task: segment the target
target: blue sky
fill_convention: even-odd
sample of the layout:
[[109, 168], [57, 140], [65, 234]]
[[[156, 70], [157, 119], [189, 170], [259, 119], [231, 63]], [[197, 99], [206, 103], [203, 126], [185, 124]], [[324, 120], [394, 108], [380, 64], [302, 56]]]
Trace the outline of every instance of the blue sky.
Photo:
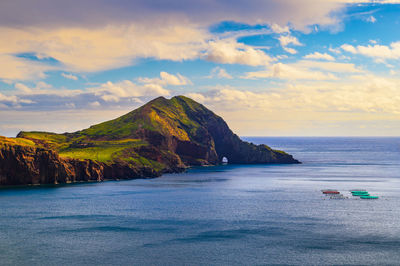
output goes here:
[[0, 2], [0, 135], [14, 136], [21, 130], [39, 130], [59, 132], [74, 131], [121, 115], [158, 96], [186, 95], [202, 103], [223, 117], [239, 135], [256, 136], [398, 136], [400, 132], [400, 26], [400, 5], [397, 1], [309, 0], [229, 1], [225, 0], [195, 1], [128, 1], [84, 0], [74, 3], [58, 0], [18, 0]]

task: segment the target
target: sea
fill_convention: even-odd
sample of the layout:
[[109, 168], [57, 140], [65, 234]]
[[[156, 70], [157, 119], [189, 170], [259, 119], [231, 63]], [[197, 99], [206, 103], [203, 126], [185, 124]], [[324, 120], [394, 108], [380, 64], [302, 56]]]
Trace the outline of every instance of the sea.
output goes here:
[[[245, 140], [258, 144], [263, 143], [291, 154], [303, 164], [283, 165], [227, 165], [212, 167], [193, 168], [182, 174], [166, 174], [159, 178], [49, 186], [25, 187], [0, 189], [0, 265], [400, 265], [400, 138], [346, 137], [246, 137]], [[373, 200], [363, 199], [351, 196], [350, 190], [365, 190], [380, 198]], [[343, 195], [344, 199], [333, 199], [322, 194], [323, 189], [336, 189]]]

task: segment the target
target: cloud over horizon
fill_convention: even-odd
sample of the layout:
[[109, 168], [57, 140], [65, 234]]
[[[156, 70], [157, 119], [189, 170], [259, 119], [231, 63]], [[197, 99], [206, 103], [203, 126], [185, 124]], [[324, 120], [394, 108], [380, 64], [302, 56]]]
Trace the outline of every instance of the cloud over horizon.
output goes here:
[[[399, 114], [400, 53], [400, 39], [392, 34], [397, 28], [396, 12], [400, 12], [400, 1], [338, 0], [269, 0], [243, 1], [214, 0], [204, 1], [84, 0], [72, 3], [62, 0], [16, 0], [0, 2], [0, 112], [10, 114], [16, 119], [27, 112], [54, 112], [54, 123], [56, 114], [84, 110], [91, 114], [94, 121], [96, 111], [107, 109], [117, 113], [130, 110], [157, 96], [189, 95], [226, 115], [238, 128], [238, 132], [249, 129], [267, 117], [271, 119], [282, 116], [289, 120], [294, 110], [300, 114], [293, 117], [292, 125], [314, 120], [321, 124], [320, 133], [329, 122], [321, 114], [336, 113], [343, 122], [347, 116], [368, 123], [379, 116], [390, 119]], [[300, 132], [277, 123], [275, 134], [279, 134], [278, 124], [288, 132]], [[246, 121], [245, 115], [258, 119], [253, 122]], [[0, 123], [12, 123], [7, 119], [0, 116]], [[263, 132], [270, 132], [266, 125]]]

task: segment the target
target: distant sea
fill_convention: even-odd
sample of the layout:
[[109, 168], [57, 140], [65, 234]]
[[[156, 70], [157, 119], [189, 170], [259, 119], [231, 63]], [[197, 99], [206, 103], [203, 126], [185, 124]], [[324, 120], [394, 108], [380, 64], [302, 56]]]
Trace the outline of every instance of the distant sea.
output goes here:
[[[67, 185], [0, 189], [0, 265], [263, 265], [278, 264], [289, 265], [400, 265], [400, 138], [246, 138], [249, 142], [269, 144], [273, 148], [286, 150], [303, 163], [298, 165], [232, 165], [192, 169], [182, 174], [170, 174], [154, 179]], [[379, 196], [379, 200], [363, 200], [351, 197], [349, 191], [353, 189], [367, 189], [371, 194]], [[330, 199], [321, 193], [321, 189], [337, 189], [350, 198], [341, 200]]]

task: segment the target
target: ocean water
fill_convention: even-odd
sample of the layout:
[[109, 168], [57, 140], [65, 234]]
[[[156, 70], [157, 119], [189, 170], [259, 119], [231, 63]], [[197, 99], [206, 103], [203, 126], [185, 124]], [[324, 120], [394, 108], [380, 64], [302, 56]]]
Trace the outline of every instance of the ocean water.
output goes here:
[[[400, 138], [245, 138], [255, 143], [265, 143], [274, 148], [283, 149], [304, 163], [299, 165], [232, 165], [194, 169], [182, 174], [170, 174], [154, 179], [38, 187], [24, 187], [12, 189], [0, 189], [0, 265], [249, 265], [332, 265], [336, 264], [359, 265], [400, 265]], [[379, 196], [379, 200], [363, 200], [349, 196], [350, 189], [367, 189], [371, 194]], [[322, 195], [321, 189], [337, 189], [350, 198], [341, 200], [334, 200]]]

